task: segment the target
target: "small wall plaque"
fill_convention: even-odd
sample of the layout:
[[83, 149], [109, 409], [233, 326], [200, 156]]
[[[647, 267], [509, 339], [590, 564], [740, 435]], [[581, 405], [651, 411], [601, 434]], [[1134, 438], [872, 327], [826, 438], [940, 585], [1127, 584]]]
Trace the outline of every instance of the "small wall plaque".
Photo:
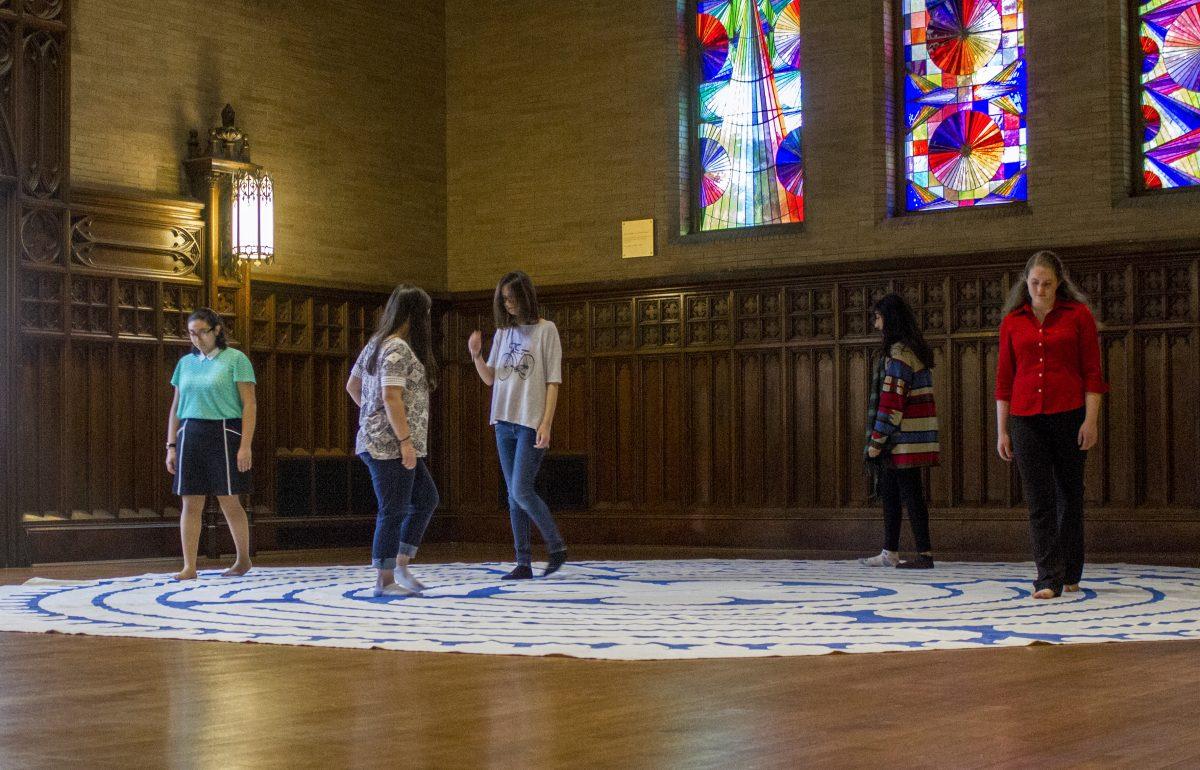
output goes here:
[[654, 256], [654, 219], [642, 219], [625, 221], [621, 222], [622, 236], [622, 258], [633, 258]]

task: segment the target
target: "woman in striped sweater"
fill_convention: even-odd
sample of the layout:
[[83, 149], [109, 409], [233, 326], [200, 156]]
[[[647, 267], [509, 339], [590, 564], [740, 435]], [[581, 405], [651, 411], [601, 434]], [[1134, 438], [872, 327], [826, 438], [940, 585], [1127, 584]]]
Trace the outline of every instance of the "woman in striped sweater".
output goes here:
[[[913, 311], [898, 294], [887, 294], [874, 305], [874, 327], [883, 334], [883, 354], [875, 369], [870, 395], [865, 456], [872, 473], [874, 492], [882, 501], [884, 509], [884, 548], [880, 555], [860, 560], [864, 565], [916, 569], [933, 568], [927, 509], [920, 468], [938, 465], [939, 456], [938, 427], [933, 389], [934, 354], [919, 330]], [[898, 556], [902, 507], [907, 509], [918, 552], [917, 558], [901, 562]]]

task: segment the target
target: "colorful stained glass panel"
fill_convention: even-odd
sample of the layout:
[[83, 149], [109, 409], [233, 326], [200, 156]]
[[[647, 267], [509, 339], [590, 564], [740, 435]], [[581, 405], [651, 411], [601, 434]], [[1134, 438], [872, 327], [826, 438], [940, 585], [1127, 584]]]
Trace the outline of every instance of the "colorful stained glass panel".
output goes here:
[[906, 187], [905, 206], [911, 211], [1009, 203], [1026, 199], [1027, 136], [1025, 110], [1026, 95], [1023, 0], [902, 0], [903, 17], [902, 34], [905, 58], [904, 83], [904, 154]]
[[1141, 60], [1141, 111], [1143, 151], [1143, 187], [1152, 190], [1200, 185], [1200, 0], [1152, 0], [1138, 5]]
[[803, 221], [803, 170], [801, 153], [800, 0], [701, 0], [697, 3], [696, 46], [700, 79], [695, 93], [697, 122], [694, 146], [699, 180], [693, 192], [697, 203], [697, 230], [707, 231]]

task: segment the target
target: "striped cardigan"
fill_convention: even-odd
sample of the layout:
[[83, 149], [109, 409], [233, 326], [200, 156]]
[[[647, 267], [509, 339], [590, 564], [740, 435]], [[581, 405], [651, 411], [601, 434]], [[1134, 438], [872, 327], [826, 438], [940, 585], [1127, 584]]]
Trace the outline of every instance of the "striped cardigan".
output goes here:
[[939, 458], [938, 424], [934, 397], [932, 373], [907, 346], [899, 343], [893, 345], [884, 363], [884, 375], [869, 444], [883, 450], [889, 456], [893, 467], [904, 468], [938, 465]]

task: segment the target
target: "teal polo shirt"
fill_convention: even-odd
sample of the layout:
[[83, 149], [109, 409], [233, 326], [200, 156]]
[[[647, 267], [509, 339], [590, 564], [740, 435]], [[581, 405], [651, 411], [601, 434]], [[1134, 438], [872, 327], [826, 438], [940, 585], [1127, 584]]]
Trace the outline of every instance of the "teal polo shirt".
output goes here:
[[256, 382], [251, 362], [245, 354], [233, 348], [216, 348], [210, 356], [191, 352], [178, 361], [170, 383], [180, 391], [177, 416], [181, 419], [234, 419], [242, 417], [243, 405], [236, 382]]

